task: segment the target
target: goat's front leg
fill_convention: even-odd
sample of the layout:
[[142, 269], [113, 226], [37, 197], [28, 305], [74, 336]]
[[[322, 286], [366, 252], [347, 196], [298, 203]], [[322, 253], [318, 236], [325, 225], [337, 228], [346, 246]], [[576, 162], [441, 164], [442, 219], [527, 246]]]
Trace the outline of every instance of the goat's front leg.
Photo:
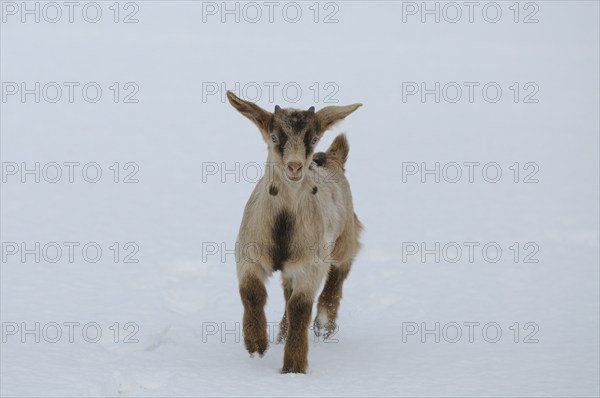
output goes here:
[[284, 363], [282, 373], [305, 373], [308, 365], [308, 330], [310, 322], [313, 302], [313, 297], [304, 293], [297, 294], [294, 290], [288, 302], [286, 311], [289, 325], [284, 353]]
[[243, 330], [245, 347], [252, 356], [255, 352], [262, 356], [268, 347], [267, 326], [264, 308], [267, 298], [267, 292], [263, 280], [254, 274], [246, 274], [240, 280], [240, 285], [239, 289], [244, 308], [243, 323]]
[[[286, 313], [288, 324], [287, 337], [284, 352], [284, 361], [282, 373], [306, 373], [308, 365], [308, 330], [310, 325], [313, 302], [322, 279], [324, 279], [327, 268], [322, 266], [306, 265], [302, 271], [296, 273], [292, 271], [292, 288], [291, 295], [286, 306]], [[286, 272], [284, 269], [284, 278], [286, 278]]]

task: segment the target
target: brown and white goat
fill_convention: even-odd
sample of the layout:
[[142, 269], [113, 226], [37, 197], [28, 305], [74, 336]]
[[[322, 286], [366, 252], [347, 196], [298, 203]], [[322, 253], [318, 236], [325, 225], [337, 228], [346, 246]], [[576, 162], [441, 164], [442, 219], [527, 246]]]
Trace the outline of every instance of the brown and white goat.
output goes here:
[[257, 184], [246, 205], [236, 245], [237, 274], [239, 281], [239, 290], [244, 308], [243, 323], [244, 344], [249, 353], [263, 355], [268, 346], [267, 326], [264, 308], [267, 297], [264, 281], [275, 271], [281, 271], [286, 305], [277, 342], [285, 341], [283, 373], [305, 373], [307, 369], [308, 332], [313, 302], [319, 288], [326, 277], [326, 282], [319, 298], [314, 326], [315, 333], [319, 334], [324, 330], [326, 339], [336, 328], [336, 319], [342, 293], [342, 286], [360, 246], [359, 239], [361, 224], [354, 212], [350, 188], [343, 169], [349, 150], [347, 139], [343, 134], [337, 136], [326, 152], [313, 154], [316, 145], [324, 132], [362, 105], [329, 106], [317, 112], [313, 107], [306, 111], [276, 107], [272, 114], [253, 103], [243, 100], [228, 92], [229, 103], [256, 125], [268, 145], [268, 171]]

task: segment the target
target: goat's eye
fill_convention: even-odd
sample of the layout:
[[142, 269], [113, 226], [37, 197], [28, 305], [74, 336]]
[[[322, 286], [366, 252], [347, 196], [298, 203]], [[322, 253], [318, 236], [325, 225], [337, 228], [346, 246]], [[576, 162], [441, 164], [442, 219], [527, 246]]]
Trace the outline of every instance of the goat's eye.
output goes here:
[[276, 135], [275, 134], [271, 134], [270, 137], [272, 142], [274, 143], [278, 143], [278, 139]]
[[319, 140], [319, 139], [318, 137], [314, 137], [312, 140], [312, 145], [316, 145]]

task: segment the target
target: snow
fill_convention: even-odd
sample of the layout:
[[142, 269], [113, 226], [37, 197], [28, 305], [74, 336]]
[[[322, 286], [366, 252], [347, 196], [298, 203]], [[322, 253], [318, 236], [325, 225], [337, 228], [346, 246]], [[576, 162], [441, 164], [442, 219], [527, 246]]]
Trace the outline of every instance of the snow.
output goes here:
[[[297, 24], [284, 21], [278, 7], [270, 24], [263, 4], [261, 22], [220, 22], [220, 14], [201, 16], [222, 3], [137, 1], [139, 23], [113, 23], [112, 2], [98, 2], [103, 12], [98, 24], [84, 21], [78, 7], [70, 24], [66, 5], [60, 22], [23, 22], [2, 2], [1, 75], [4, 96], [10, 88], [6, 83], [58, 82], [64, 93], [57, 103], [8, 95], [1, 105], [1, 150], [3, 178], [1, 197], [1, 396], [599, 396], [599, 91], [598, 2], [536, 2], [538, 23], [513, 23], [512, 2], [500, 2], [502, 17], [498, 24], [484, 21], [478, 8], [471, 24], [465, 7], [460, 22], [420, 23], [420, 14], [401, 16], [408, 3], [346, 1], [320, 5], [319, 20], [334, 11], [339, 23], [313, 23], [313, 3], [301, 2], [302, 18]], [[245, 202], [254, 186], [252, 167], [267, 160], [265, 146], [255, 128], [222, 100], [221, 81], [231, 90], [253, 81], [263, 88], [260, 106], [323, 107], [330, 93], [342, 104], [360, 102], [365, 105], [325, 136], [318, 147], [324, 150], [338, 133], [347, 132], [351, 147], [347, 170], [358, 216], [364, 224], [363, 248], [344, 287], [338, 331], [329, 343], [311, 335], [307, 375], [280, 375], [284, 347], [272, 343], [263, 358], [250, 358], [243, 346], [240, 323], [242, 316], [232, 251]], [[457, 103], [413, 96], [402, 102], [403, 82], [459, 83], [464, 95]], [[430, 175], [402, 175], [409, 162], [432, 169], [437, 161], [453, 177], [452, 162], [461, 166], [462, 178], [454, 184]], [[281, 318], [284, 300], [278, 274], [268, 284], [267, 322], [274, 328]], [[52, 183], [9, 171], [23, 162], [27, 168], [58, 162], [64, 175]], [[85, 102], [79, 89], [88, 82], [97, 82], [104, 91], [98, 103]], [[504, 92], [498, 103], [485, 102], [479, 89], [489, 82], [497, 82]], [[485, 182], [481, 167], [494, 161], [503, 170], [500, 182]], [[98, 183], [85, 182], [80, 169], [94, 161], [103, 172]], [[285, 102], [281, 87], [295, 81], [303, 90], [297, 103]], [[9, 252], [24, 242], [29, 250], [40, 241], [40, 261]], [[92, 241], [103, 250], [98, 262], [86, 261], [80, 248]], [[439, 242], [440, 260], [406, 252], [424, 243], [429, 251]], [[484, 257], [481, 248], [492, 241], [503, 250], [498, 263]], [[536, 103], [523, 103], [528, 81], [537, 84]], [[465, 82], [480, 82], [473, 102], [468, 102]], [[78, 82], [73, 103], [68, 102], [65, 82]], [[124, 96], [134, 91], [128, 82], [136, 83], [138, 103], [123, 103]], [[65, 162], [79, 162], [71, 184]], [[471, 184], [465, 162], [479, 162]], [[57, 245], [64, 251], [56, 263], [49, 262]], [[65, 242], [77, 242], [72, 263]], [[518, 103], [513, 102], [513, 82], [520, 82]], [[113, 102], [113, 82], [119, 82], [119, 103]], [[136, 9], [120, 4], [120, 19]], [[522, 182], [537, 167], [537, 183]], [[458, 262], [449, 262], [457, 246], [463, 250]], [[520, 20], [533, 11], [520, 2]], [[277, 82], [272, 102], [267, 95], [270, 82]], [[518, 183], [513, 182], [515, 161], [519, 163]], [[218, 87], [218, 95], [203, 93], [203, 89]], [[52, 344], [57, 324], [63, 336]], [[94, 341], [96, 327], [103, 331], [98, 343]], [[468, 243], [477, 244], [469, 261]], [[127, 253], [139, 262], [123, 262]], [[463, 335], [452, 344], [458, 326]], [[513, 260], [517, 241], [520, 261]], [[113, 182], [116, 161], [119, 183]], [[494, 344], [497, 326], [503, 333]], [[138, 183], [122, 183], [128, 175]], [[118, 241], [118, 263], [113, 258]], [[75, 331], [69, 339], [69, 321]]]

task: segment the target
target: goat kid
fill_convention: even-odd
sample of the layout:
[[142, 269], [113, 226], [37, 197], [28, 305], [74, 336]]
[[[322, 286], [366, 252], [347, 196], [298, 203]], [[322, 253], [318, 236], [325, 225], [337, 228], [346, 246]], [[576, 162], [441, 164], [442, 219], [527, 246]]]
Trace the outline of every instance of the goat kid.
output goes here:
[[239, 281], [239, 290], [244, 309], [243, 330], [245, 347], [251, 355], [258, 353], [261, 357], [268, 347], [267, 326], [264, 308], [267, 298], [265, 280], [275, 271], [281, 271], [284, 294], [286, 304], [277, 341], [285, 343], [282, 373], [305, 373], [308, 365], [308, 332], [313, 302], [320, 285], [326, 280], [318, 302], [314, 328], [316, 334], [324, 333], [326, 339], [336, 328], [336, 320], [342, 294], [342, 286], [360, 246], [359, 236], [362, 226], [354, 212], [350, 188], [343, 169], [349, 150], [348, 142], [344, 134], [337, 136], [326, 152], [313, 154], [315, 147], [325, 131], [357, 109], [361, 104], [345, 106], [329, 106], [317, 112], [312, 107], [306, 111], [276, 107], [273, 114], [228, 92], [227, 97], [232, 106], [257, 126], [268, 145], [267, 165], [273, 165], [257, 184], [246, 205], [236, 245], [237, 274]]

